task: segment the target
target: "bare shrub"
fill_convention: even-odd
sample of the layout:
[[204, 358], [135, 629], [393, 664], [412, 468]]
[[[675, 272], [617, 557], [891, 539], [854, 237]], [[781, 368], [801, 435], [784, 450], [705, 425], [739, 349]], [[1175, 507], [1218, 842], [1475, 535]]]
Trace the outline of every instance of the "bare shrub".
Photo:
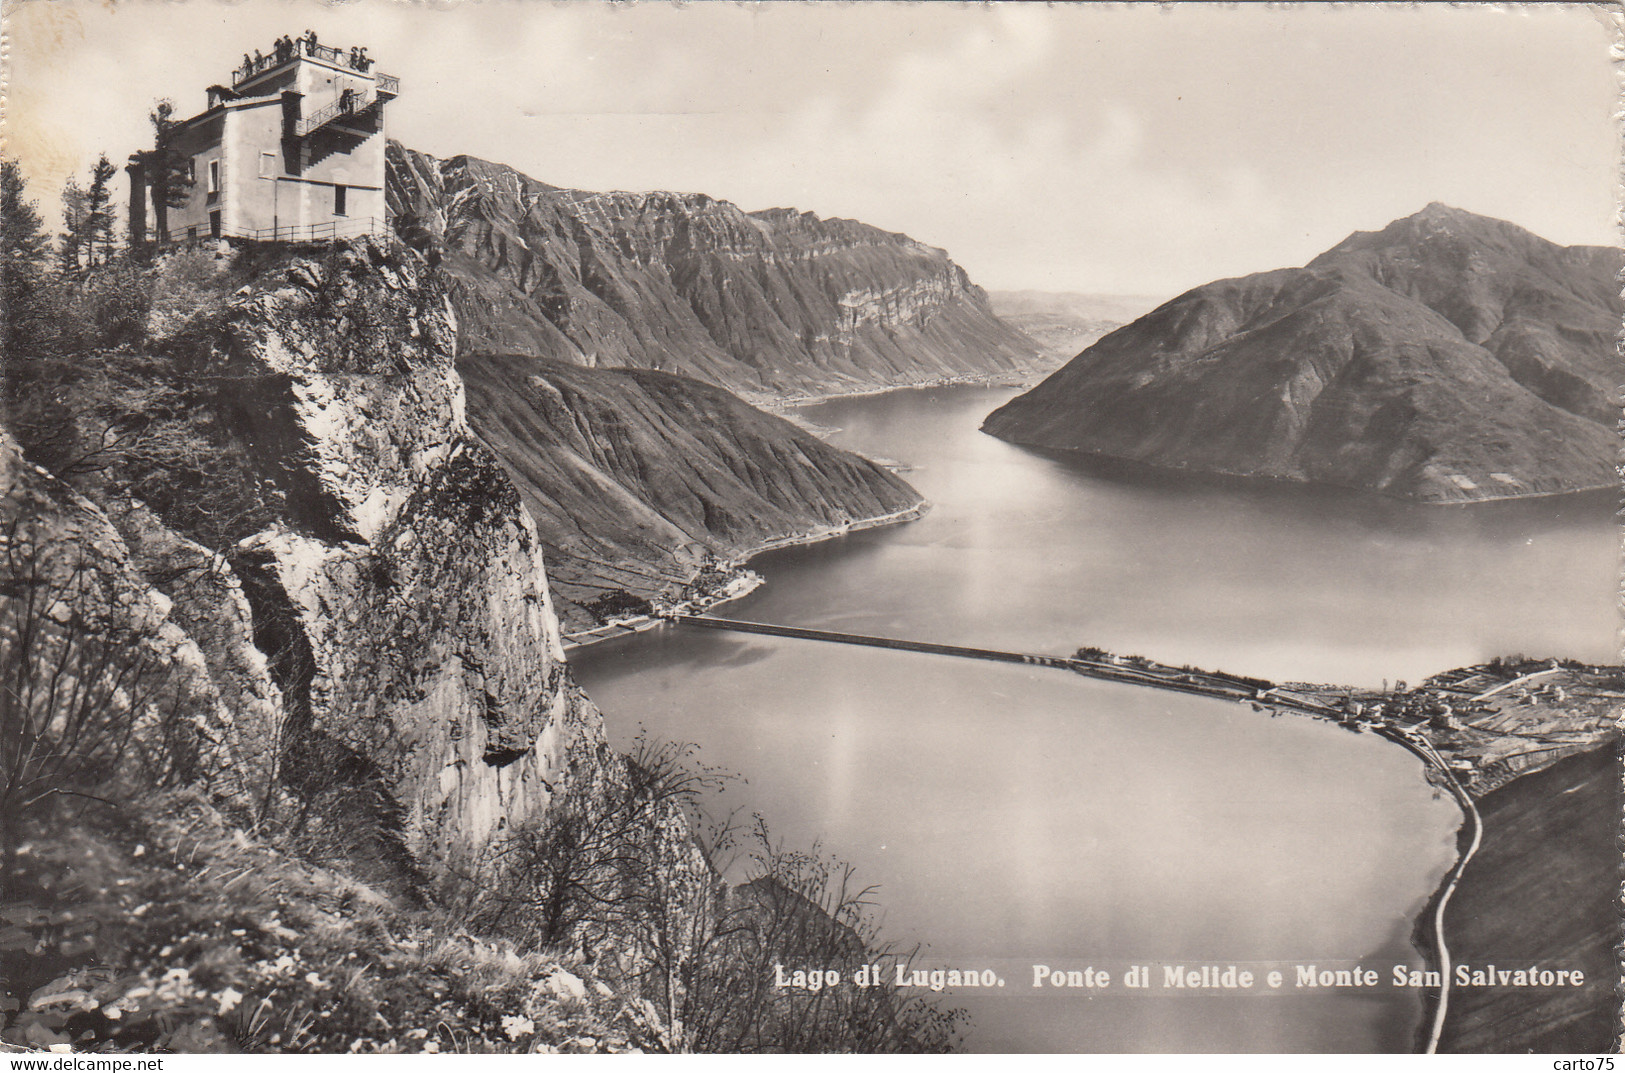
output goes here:
[[115, 576], [116, 566], [102, 559], [94, 548], [72, 539], [51, 539], [16, 509], [7, 509], [13, 520], [0, 535], [0, 774], [0, 843], [9, 865], [18, 827], [31, 812], [66, 795], [109, 801], [123, 793], [131, 778], [148, 787], [184, 781], [192, 776], [197, 753], [196, 729], [183, 717], [183, 696], [164, 659], [144, 645], [141, 633], [128, 622]]
[[[881, 941], [873, 921], [873, 888], [856, 884], [852, 867], [813, 850], [796, 852], [774, 842], [761, 816], [742, 833], [729, 818], [710, 819], [702, 806], [729, 777], [694, 764], [694, 746], [653, 743], [640, 736], [628, 763], [627, 782], [559, 803], [539, 825], [511, 836], [499, 851], [506, 881], [480, 899], [470, 925], [537, 944], [572, 947], [599, 972], [648, 1003], [660, 1026], [652, 1045], [674, 1050], [729, 1052], [910, 1051], [953, 1049], [963, 1014], [883, 986], [803, 992], [774, 986], [777, 965], [850, 969], [877, 962], [887, 977], [914, 957]], [[745, 882], [730, 889], [718, 873], [739, 852]]]

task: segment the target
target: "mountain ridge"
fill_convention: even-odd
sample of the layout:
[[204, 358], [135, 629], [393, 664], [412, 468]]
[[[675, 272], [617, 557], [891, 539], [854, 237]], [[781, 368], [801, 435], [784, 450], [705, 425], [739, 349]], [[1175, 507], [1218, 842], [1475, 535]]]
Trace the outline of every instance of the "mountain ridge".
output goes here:
[[881, 465], [830, 445], [777, 416], [754, 409], [721, 388], [657, 370], [584, 368], [558, 360], [519, 355], [478, 355], [458, 363], [467, 394], [470, 426], [503, 461], [538, 527], [558, 614], [568, 629], [595, 626], [598, 619], [586, 605], [619, 591], [643, 599], [675, 597], [700, 572], [771, 542], [908, 510], [923, 503], [919, 493]]
[[1044, 364], [1036, 344], [995, 317], [984, 292], [939, 248], [869, 225], [780, 207], [749, 212], [704, 194], [575, 191], [545, 184], [506, 166], [464, 155], [441, 160], [391, 142], [387, 183], [391, 213], [414, 217], [442, 241], [463, 340], [463, 353], [524, 353], [582, 364], [652, 368], [693, 377], [761, 401], [1036, 372]]
[[1025, 445], [1098, 454], [1167, 468], [1338, 485], [1433, 502], [1554, 494], [1612, 485], [1617, 389], [1625, 369], [1613, 346], [1622, 311], [1614, 280], [1625, 254], [1605, 247], [1559, 247], [1515, 225], [1435, 203], [1376, 232], [1356, 232], [1306, 265], [1216, 281], [1197, 287], [1099, 340], [1039, 385], [991, 414], [982, 428], [995, 436]]

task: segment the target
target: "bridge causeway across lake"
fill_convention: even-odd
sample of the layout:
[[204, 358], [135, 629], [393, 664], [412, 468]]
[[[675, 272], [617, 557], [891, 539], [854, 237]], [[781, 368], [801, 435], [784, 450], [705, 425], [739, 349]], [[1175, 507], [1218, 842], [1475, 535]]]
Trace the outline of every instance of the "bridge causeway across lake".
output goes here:
[[685, 614], [675, 613], [662, 616], [677, 624], [709, 629], [760, 634], [808, 640], [868, 646], [964, 658], [1052, 667], [1099, 679], [1293, 710], [1316, 716], [1338, 718], [1339, 709], [1307, 697], [1296, 696], [1267, 681], [1190, 668], [1178, 668], [1135, 657], [1118, 657], [1107, 654], [1072, 657], [1023, 653]]

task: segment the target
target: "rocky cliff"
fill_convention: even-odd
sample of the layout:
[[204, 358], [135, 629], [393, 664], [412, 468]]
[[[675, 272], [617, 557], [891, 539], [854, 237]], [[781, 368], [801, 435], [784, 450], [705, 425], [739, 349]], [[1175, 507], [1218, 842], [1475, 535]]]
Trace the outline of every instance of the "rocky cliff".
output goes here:
[[[377, 880], [402, 883], [478, 857], [499, 833], [541, 816], [562, 784], [614, 776], [618, 762], [605, 745], [600, 717], [567, 673], [535, 524], [501, 466], [465, 424], [463, 386], [454, 366], [455, 319], [441, 286], [415, 252], [368, 239], [314, 256], [255, 266], [234, 293], [236, 266], [186, 255], [155, 270], [158, 294], [195, 269], [218, 294], [177, 317], [151, 311], [143, 349], [79, 357], [71, 366], [115, 371], [111, 385], [77, 376], [62, 391], [83, 397], [73, 420], [84, 427], [115, 392], [126, 410], [80, 436], [129, 448], [98, 477], [99, 504], [61, 492], [45, 473], [11, 460], [7, 520], [44, 528], [54, 560], [75, 563], [86, 548], [98, 549], [97, 587], [124, 582], [122, 607], [151, 609], [122, 616], [125, 635], [164, 638], [198, 679], [207, 740], [220, 746], [204, 780], [243, 816], [297, 813], [304, 838], [317, 833]], [[205, 523], [229, 509], [233, 521], [223, 529]]]
[[228, 403], [254, 449], [255, 463], [284, 494], [282, 517], [240, 545], [237, 560], [253, 579], [257, 615], [300, 653], [287, 674], [293, 719], [310, 722], [313, 762], [349, 764], [383, 781], [414, 857], [457, 855], [540, 813], [568, 766], [607, 762], [600, 720], [565, 671], [536, 529], [495, 459], [470, 435], [464, 419], [463, 388], [454, 368], [455, 320], [439, 286], [399, 249], [364, 242], [334, 257], [291, 267], [282, 285], [251, 292], [228, 311], [230, 330], [224, 373], [240, 385]]
[[388, 194], [392, 214], [413, 216], [443, 240], [452, 296], [462, 323], [461, 353], [522, 353], [591, 366], [631, 366], [685, 374], [757, 399], [850, 392], [960, 378], [1022, 375], [1038, 368], [1038, 347], [994, 316], [985, 295], [942, 250], [860, 223], [782, 209], [748, 212], [701, 194], [583, 192], [552, 187], [498, 164], [462, 155], [443, 161], [393, 144], [389, 151]]
[[1038, 386], [990, 415], [983, 429], [1013, 443], [1107, 455], [1162, 467], [1340, 485], [1427, 501], [1454, 501], [1567, 492], [1615, 485], [1615, 425], [1625, 367], [1614, 345], [1623, 312], [1617, 279], [1623, 258], [1617, 249], [1557, 246], [1511, 224], [1435, 204], [1376, 233], [1357, 233], [1302, 268], [1281, 270], [1200, 286], [1100, 340]]
[[747, 541], [767, 527], [917, 501], [893, 476], [747, 407], [721, 389], [654, 372], [604, 373], [530, 359], [473, 369], [478, 392], [519, 384], [524, 403], [489, 411], [515, 417], [519, 466], [547, 472], [563, 500], [517, 486], [466, 422], [452, 310], [438, 273], [403, 245], [366, 239], [316, 249], [208, 248], [131, 258], [44, 295], [73, 330], [8, 359], [0, 470], [0, 1049], [324, 1050], [889, 1049], [949, 1046], [955, 1019], [911, 999], [857, 992], [828, 1006], [764, 987], [774, 963], [821, 963], [825, 930], [783, 926], [806, 915], [760, 895], [772, 883], [854, 925], [862, 907], [830, 901], [822, 859], [782, 848], [756, 826], [745, 887], [730, 889], [708, 858], [733, 836], [704, 820], [704, 797], [725, 781], [687, 746], [639, 739], [627, 757], [608, 749], [602, 717], [571, 678], [528, 495], [558, 529], [575, 509], [609, 547], [650, 523], [645, 551], [689, 530]]
[[752, 408], [724, 390], [680, 376], [646, 370], [594, 370], [540, 357], [479, 355], [458, 363], [468, 394], [470, 424], [507, 464], [528, 510], [537, 522], [560, 615], [570, 627], [597, 624], [581, 606], [618, 590], [643, 598], [675, 595], [708, 561], [731, 559], [772, 540], [907, 510], [920, 504], [919, 493], [881, 466], [826, 444], [786, 421]]

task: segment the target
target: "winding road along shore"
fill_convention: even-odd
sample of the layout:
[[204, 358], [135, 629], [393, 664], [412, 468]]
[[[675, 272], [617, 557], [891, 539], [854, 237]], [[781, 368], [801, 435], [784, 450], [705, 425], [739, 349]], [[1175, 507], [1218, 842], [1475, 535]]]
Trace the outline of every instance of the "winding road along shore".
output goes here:
[[1621, 1007], [1615, 991], [1620, 972], [1617, 956], [1621, 860], [1617, 845], [1622, 794], [1618, 741], [1609, 741], [1502, 784], [1475, 800], [1484, 835], [1477, 851], [1455, 874], [1454, 895], [1432, 915], [1450, 937], [1450, 958], [1459, 965], [1578, 970], [1585, 972], [1585, 986], [1556, 988], [1456, 987], [1431, 1020], [1429, 1041], [1418, 1032], [1417, 1047], [1432, 1043], [1440, 1053], [1605, 1053], [1618, 1049]]
[[1433, 1054], [1437, 1051], [1448, 1013], [1451, 985], [1452, 962], [1445, 934], [1445, 913], [1462, 875], [1481, 846], [1484, 828], [1481, 814], [1446, 762], [1427, 740], [1406, 732], [1382, 730], [1379, 734], [1400, 744], [1420, 757], [1442, 777], [1465, 816], [1467, 843], [1433, 900], [1432, 928], [1436, 963], [1440, 973], [1441, 985], [1433, 1004], [1433, 1013], [1424, 1053]]

